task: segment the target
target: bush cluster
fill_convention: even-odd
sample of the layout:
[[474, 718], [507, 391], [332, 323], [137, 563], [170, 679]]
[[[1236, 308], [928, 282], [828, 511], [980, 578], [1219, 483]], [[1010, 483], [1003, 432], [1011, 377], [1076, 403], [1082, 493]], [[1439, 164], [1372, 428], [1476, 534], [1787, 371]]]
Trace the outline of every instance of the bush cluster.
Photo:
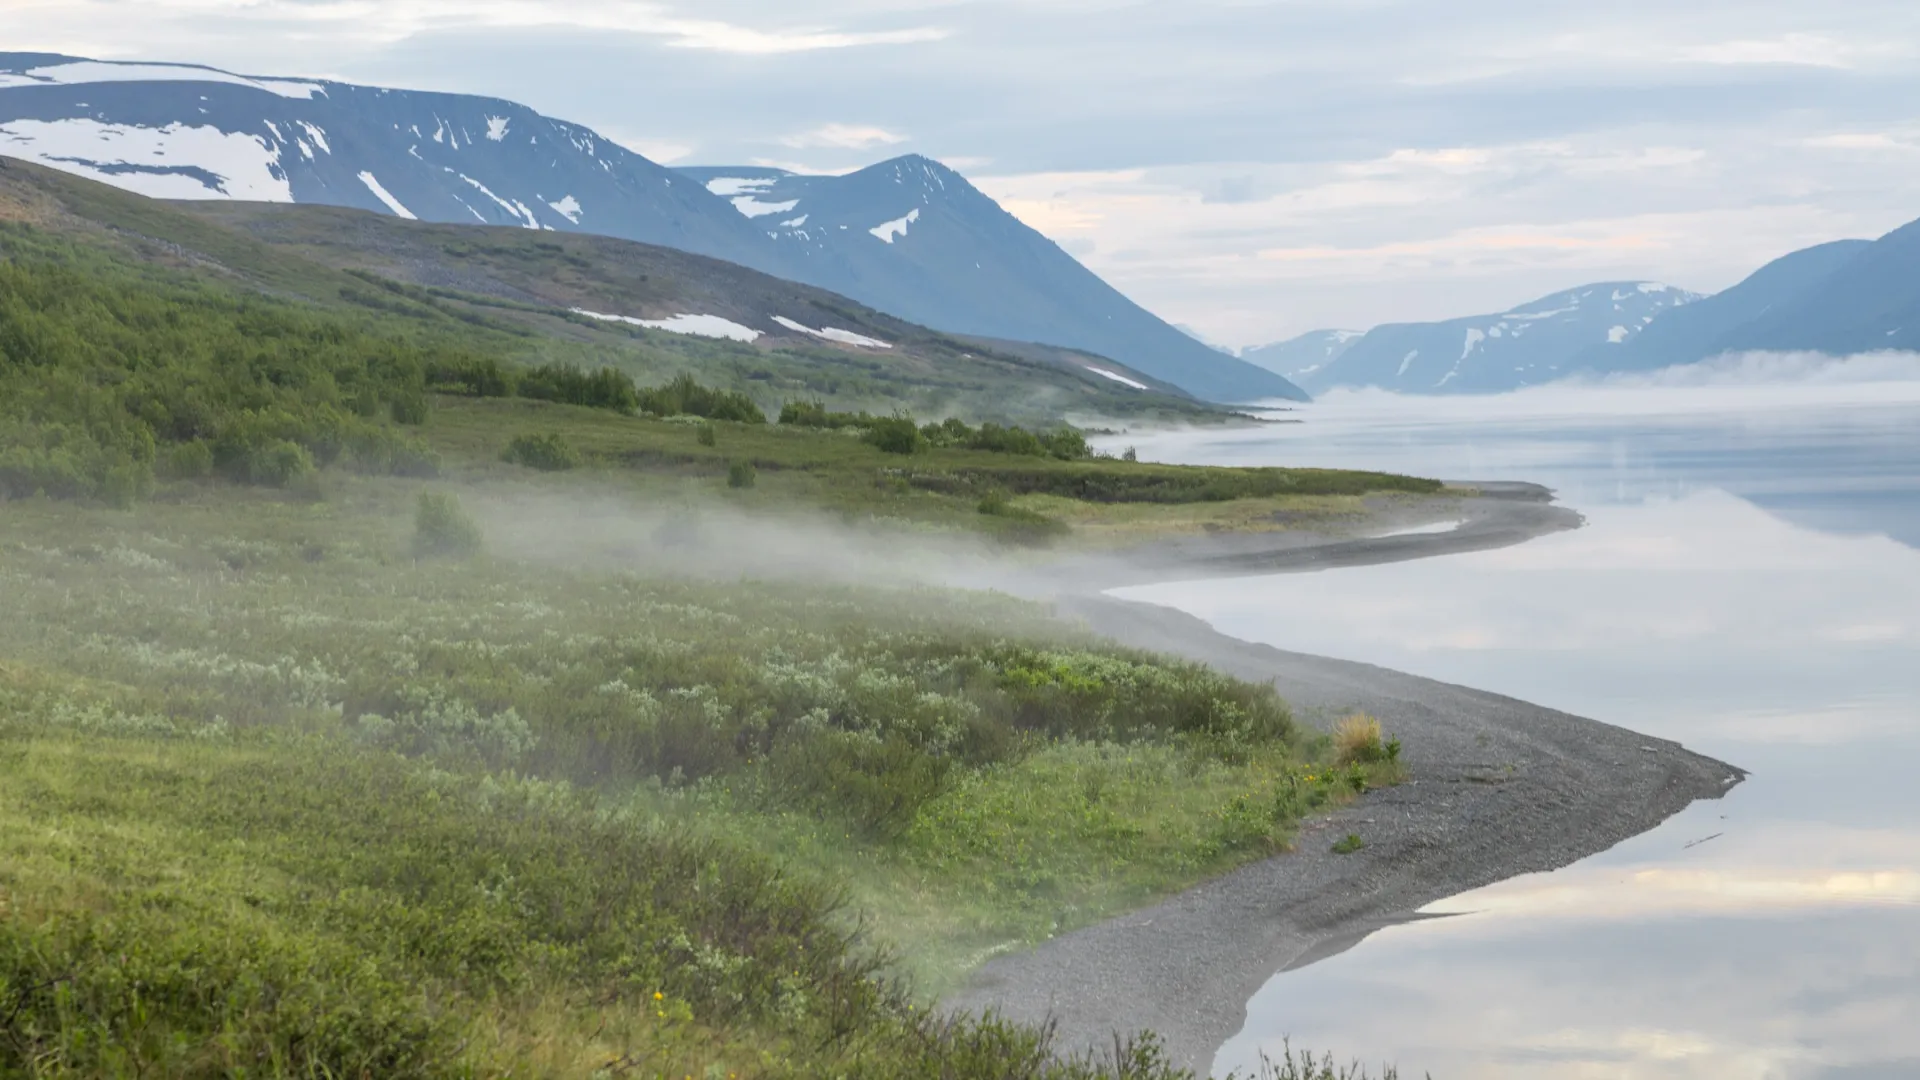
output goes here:
[[99, 497], [125, 504], [145, 494], [157, 473], [187, 477], [217, 474], [240, 483], [296, 488], [308, 482], [315, 468], [338, 463], [367, 472], [419, 475], [437, 471], [433, 455], [378, 414], [384, 410], [404, 425], [425, 420], [424, 372], [433, 351], [402, 339], [371, 335], [347, 321], [270, 299], [142, 276], [74, 248], [51, 244], [17, 228], [0, 229], [0, 291], [0, 496]]
[[714, 420], [764, 425], [767, 416], [751, 398], [742, 392], [721, 390], [704, 386], [691, 375], [683, 374], [665, 385], [639, 392], [638, 406], [640, 410], [659, 416], [694, 416]]
[[579, 453], [557, 432], [541, 435], [525, 434], [515, 437], [503, 454], [504, 461], [541, 471], [556, 472], [576, 468], [582, 462]]
[[605, 367], [589, 372], [570, 364], [549, 364], [519, 372], [516, 391], [520, 397], [551, 402], [630, 413], [641, 407], [641, 394], [631, 377], [617, 369]]
[[945, 447], [1073, 461], [1093, 456], [1084, 434], [1069, 427], [1046, 433], [1031, 432], [1017, 426], [1004, 426], [987, 421], [976, 428], [957, 418], [921, 425], [904, 413], [882, 418], [866, 412], [834, 412], [818, 401], [787, 402], [780, 411], [779, 424], [826, 430], [861, 429], [868, 443], [890, 453], [911, 454], [926, 446]]

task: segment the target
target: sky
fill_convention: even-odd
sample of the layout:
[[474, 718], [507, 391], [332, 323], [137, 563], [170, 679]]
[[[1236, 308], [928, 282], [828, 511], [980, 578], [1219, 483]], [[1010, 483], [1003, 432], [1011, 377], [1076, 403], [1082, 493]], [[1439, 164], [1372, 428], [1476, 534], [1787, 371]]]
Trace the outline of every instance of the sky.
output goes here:
[[250, 74], [296, 75], [503, 97], [591, 127], [665, 164], [764, 164], [835, 173], [908, 152], [942, 159], [1149, 309], [1227, 346], [1261, 345], [1307, 331], [1492, 313], [1557, 290], [1596, 281], [1655, 280], [1711, 293], [1785, 252], [1836, 238], [1877, 236], [1920, 216], [1920, 4], [1907, 0], [1609, 0], [771, 0], [0, 0], [0, 49], [202, 63]]

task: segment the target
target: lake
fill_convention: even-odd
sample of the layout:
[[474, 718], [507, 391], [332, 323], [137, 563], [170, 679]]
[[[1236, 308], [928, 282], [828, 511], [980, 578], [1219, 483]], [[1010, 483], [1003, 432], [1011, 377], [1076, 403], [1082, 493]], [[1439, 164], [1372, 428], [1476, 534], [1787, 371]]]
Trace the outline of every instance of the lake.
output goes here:
[[1248, 1005], [1245, 1029], [1218, 1052], [1216, 1073], [1248, 1068], [1285, 1041], [1446, 1079], [1519, 1077], [1834, 1080], [1920, 1077], [1920, 383], [1836, 380], [1777, 385], [1548, 388], [1488, 398], [1418, 399], [1343, 393], [1292, 414], [1306, 422], [1247, 431], [1125, 436], [1145, 459], [1202, 463], [1317, 465], [1382, 469], [1455, 479], [1537, 481], [1589, 517], [1588, 527], [1505, 550], [1367, 568], [1127, 589], [1118, 595], [1181, 608], [1240, 638], [1389, 667], [1498, 692], [1685, 743], [1753, 774], [1723, 801], [1698, 803], [1659, 828], [1558, 872], [1521, 877], [1428, 906], [1429, 918], [1382, 931], [1336, 957], [1275, 976]]

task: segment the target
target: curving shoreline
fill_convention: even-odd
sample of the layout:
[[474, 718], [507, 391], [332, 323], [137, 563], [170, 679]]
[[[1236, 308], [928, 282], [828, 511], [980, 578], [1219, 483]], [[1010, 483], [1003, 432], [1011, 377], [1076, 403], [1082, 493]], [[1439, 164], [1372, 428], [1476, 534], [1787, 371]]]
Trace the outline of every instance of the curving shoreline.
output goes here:
[[[1740, 770], [1658, 739], [1517, 700], [1363, 664], [1289, 652], [1221, 635], [1200, 619], [1169, 608], [1112, 599], [1089, 589], [1056, 596], [1057, 610], [1126, 645], [1201, 661], [1245, 680], [1273, 683], [1303, 721], [1323, 726], [1353, 710], [1371, 713], [1404, 741], [1408, 783], [1372, 794], [1303, 829], [1297, 851], [1247, 866], [1153, 906], [990, 961], [945, 1006], [958, 1009], [995, 1009], [1012, 1019], [1056, 1022], [1062, 1051], [1109, 1047], [1115, 1031], [1154, 1030], [1175, 1062], [1206, 1074], [1216, 1049], [1243, 1026], [1246, 1003], [1273, 974], [1338, 953], [1382, 927], [1410, 920], [1426, 904], [1514, 876], [1563, 867], [1647, 830], [1699, 799], [1720, 797], [1745, 775]], [[1357, 538], [1286, 535], [1274, 544], [1242, 536], [1229, 543], [1141, 553], [1128, 572], [1100, 587], [1154, 580], [1313, 570], [1500, 547], [1580, 525], [1578, 514], [1550, 504], [1545, 490], [1517, 484], [1483, 491], [1483, 498], [1463, 500], [1463, 525], [1449, 532]], [[1327, 838], [1361, 832], [1368, 846], [1356, 855], [1333, 855]]]

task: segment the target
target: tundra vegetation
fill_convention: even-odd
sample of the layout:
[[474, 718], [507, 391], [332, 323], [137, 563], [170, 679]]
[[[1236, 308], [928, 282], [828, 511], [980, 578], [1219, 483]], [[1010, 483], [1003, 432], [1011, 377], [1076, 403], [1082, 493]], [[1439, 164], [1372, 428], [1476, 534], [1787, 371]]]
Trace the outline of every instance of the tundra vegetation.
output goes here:
[[420, 314], [412, 293], [378, 286], [344, 309], [271, 295], [184, 269], [140, 264], [18, 224], [0, 226], [0, 820], [0, 1076], [497, 1076], [1173, 1077], [1150, 1037], [1119, 1043], [1102, 1060], [1058, 1060], [1043, 1029], [935, 1012], [933, 998], [985, 958], [1133, 907], [1290, 844], [1299, 820], [1398, 777], [1397, 754], [1357, 752], [1302, 729], [1270, 688], [1111, 645], [1007, 596], [935, 589], [675, 578], [673, 546], [703, 540], [698, 519], [638, 540], [619, 566], [499, 555], [463, 497], [504, 485], [673, 508], [705, 500], [769, 514], [807, 509], [897, 541], [918, 533], [1070, 543], [1074, 526], [1023, 504], [1030, 497], [1086, 509], [1340, 499], [1435, 488], [1403, 477], [1285, 469], [1188, 469], [1099, 458], [1064, 424], [940, 421], [834, 412], [810, 397], [790, 420], [748, 380], [718, 387], [678, 376], [652, 385], [576, 352], [530, 358], [501, 346], [508, 332]]

